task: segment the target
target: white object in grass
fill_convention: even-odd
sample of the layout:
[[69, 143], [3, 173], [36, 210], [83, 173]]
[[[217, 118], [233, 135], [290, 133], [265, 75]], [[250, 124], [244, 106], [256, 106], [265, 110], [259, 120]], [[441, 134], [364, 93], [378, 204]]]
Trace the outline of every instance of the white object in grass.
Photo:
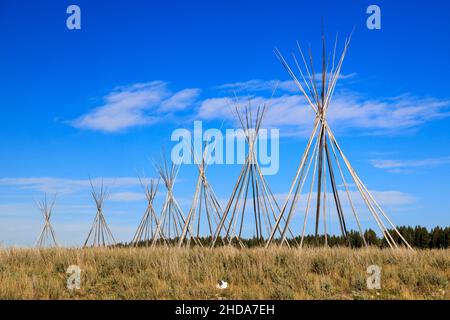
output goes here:
[[228, 283], [226, 281], [220, 280], [219, 280], [216, 286], [219, 289], [226, 289], [228, 287]]

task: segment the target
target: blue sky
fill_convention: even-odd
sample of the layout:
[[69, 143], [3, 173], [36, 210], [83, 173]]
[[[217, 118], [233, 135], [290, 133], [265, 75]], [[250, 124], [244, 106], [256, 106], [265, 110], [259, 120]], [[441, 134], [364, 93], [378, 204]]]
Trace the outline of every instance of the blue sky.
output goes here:
[[[310, 44], [315, 54], [320, 55], [322, 20], [331, 46], [337, 32], [342, 38], [356, 28], [330, 110], [330, 121], [343, 148], [364, 181], [386, 208], [395, 223], [402, 225], [448, 225], [450, 201], [446, 184], [450, 177], [449, 123], [450, 101], [448, 78], [450, 71], [450, 4], [443, 1], [339, 1], [166, 1], [159, 3], [147, 1], [16, 1], [0, 0], [0, 86], [2, 115], [0, 119], [0, 243], [7, 245], [33, 245], [38, 234], [42, 218], [34, 202], [46, 193], [59, 192], [53, 220], [59, 241], [70, 246], [81, 243], [95, 214], [95, 207], [89, 193], [87, 179], [104, 177], [112, 195], [104, 208], [106, 216], [118, 240], [130, 240], [146, 205], [135, 176], [144, 170], [148, 177], [156, 175], [149, 160], [158, 157], [162, 146], [171, 147], [170, 135], [175, 128], [193, 128], [193, 120], [204, 120], [204, 127], [218, 128], [224, 119], [226, 128], [236, 127], [233, 117], [223, 106], [223, 99], [231, 97], [233, 90], [253, 96], [258, 102], [268, 98], [274, 81], [288, 84], [289, 77], [272, 52], [275, 46], [287, 56], [296, 48], [296, 40], [306, 47]], [[281, 195], [287, 192], [306, 143], [306, 135], [313, 119], [299, 99], [300, 93], [287, 86], [277, 91], [277, 100], [266, 119], [266, 125], [281, 129], [280, 172], [267, 178], [275, 192]], [[216, 165], [208, 169], [210, 181], [220, 198], [227, 199], [239, 172], [240, 166]], [[195, 166], [182, 166], [175, 192], [186, 211], [189, 206], [197, 173]], [[66, 9], [72, 3], [81, 7], [82, 30], [66, 29]], [[381, 7], [382, 30], [368, 30], [366, 9], [372, 3]], [[161, 191], [157, 207], [164, 196]]]

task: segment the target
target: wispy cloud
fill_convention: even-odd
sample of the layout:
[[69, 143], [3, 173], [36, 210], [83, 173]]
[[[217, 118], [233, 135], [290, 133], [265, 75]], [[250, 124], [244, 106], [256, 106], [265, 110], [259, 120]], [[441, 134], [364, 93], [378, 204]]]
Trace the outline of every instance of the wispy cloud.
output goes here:
[[[78, 192], [87, 189], [91, 188], [90, 181], [89, 179], [71, 179], [63, 178], [41, 177], [31, 177], [27, 178], [0, 178], [0, 186], [14, 186], [23, 189], [27, 189], [41, 192], [50, 193], [66, 194]], [[140, 182], [138, 178], [130, 177], [111, 177], [109, 178], [93, 178], [92, 183], [95, 187], [100, 185], [103, 183], [105, 187], [110, 188], [128, 187], [139, 186]]]
[[294, 81], [289, 80], [283, 81], [275, 80], [271, 80], [251, 79], [251, 80], [239, 82], [229, 83], [224, 84], [216, 87], [217, 89], [233, 91], [246, 91], [251, 92], [268, 91], [272, 91], [276, 88], [281, 91], [296, 92], [297, 88]]
[[[299, 133], [304, 134], [309, 130], [313, 117], [313, 113], [306, 104], [304, 98], [298, 95], [284, 95], [279, 97], [269, 98], [258, 96], [252, 97], [251, 102], [252, 106], [259, 106], [268, 105], [267, 112], [263, 124], [264, 127], [274, 127], [282, 129], [280, 134], [289, 135], [295, 135]], [[229, 98], [211, 98], [203, 101], [200, 106], [198, 112], [197, 117], [204, 120], [222, 119], [226, 119], [230, 121], [236, 121], [233, 111], [235, 101]], [[248, 103], [244, 97], [238, 101], [238, 105], [242, 106]]]
[[171, 112], [180, 111], [193, 104], [200, 93], [200, 89], [185, 89], [176, 93], [169, 98], [163, 101], [158, 109], [158, 112]]
[[[391, 208], [399, 209], [417, 203], [417, 198], [410, 194], [396, 190], [368, 190], [371, 194], [381, 206]], [[361, 196], [359, 191], [354, 187], [350, 186], [349, 194], [357, 211], [368, 211], [366, 203]], [[301, 215], [305, 213], [307, 201], [309, 194], [303, 192], [299, 198], [296, 212]], [[339, 189], [339, 196], [345, 211], [351, 214], [351, 209], [345, 189]], [[275, 193], [274, 196], [279, 205], [281, 206], [285, 203], [288, 193]], [[310, 205], [310, 212], [313, 212], [315, 208], [315, 200], [317, 196], [317, 192], [313, 192], [312, 195]], [[218, 202], [226, 204], [228, 200], [227, 198], [220, 198]], [[331, 200], [333, 196], [332, 192], [327, 192], [326, 197]], [[333, 202], [330, 210], [335, 213]], [[254, 199], [250, 196], [247, 200], [251, 202]], [[292, 201], [293, 194], [289, 200]], [[252, 210], [250, 205], [248, 210]]]
[[[276, 87], [277, 91], [280, 91], [294, 93], [298, 92], [299, 89], [293, 80], [270, 80], [254, 79], [244, 81], [224, 84], [217, 86], [217, 90], [218, 89], [241, 92], [248, 92], [273, 91]], [[350, 79], [355, 77], [357, 73], [352, 73], [348, 74], [341, 74], [339, 78], [342, 80], [346, 79]]]
[[124, 192], [119, 192], [111, 193], [108, 199], [112, 201], [121, 202], [127, 202], [140, 201], [145, 200], [145, 196], [143, 192], [135, 192], [128, 191]]
[[412, 169], [417, 168], [423, 168], [434, 167], [443, 165], [450, 164], [450, 157], [446, 157], [442, 158], [431, 158], [416, 160], [403, 160], [381, 159], [374, 159], [370, 161], [372, 165], [376, 168], [387, 170], [388, 172], [397, 173], [407, 172]]
[[[393, 207], [410, 205], [416, 203], [417, 199], [413, 196], [409, 194], [399, 191], [395, 190], [381, 191], [375, 190], [370, 191], [373, 196], [378, 202], [384, 206]], [[358, 194], [360, 201], [360, 205], [362, 205], [363, 200]], [[356, 199], [357, 195], [350, 195]], [[354, 190], [353, 193], [357, 193]], [[344, 198], [344, 195], [340, 196]]]
[[[410, 205], [416, 203], [416, 198], [409, 194], [396, 190], [368, 190], [371, 194], [382, 206], [395, 207], [400, 207]], [[351, 198], [353, 203], [358, 210], [367, 210], [366, 203], [356, 188], [353, 188], [353, 190], [349, 190], [349, 194]], [[348, 202], [348, 195], [344, 189], [339, 189], [339, 196], [342, 202], [342, 204], [350, 209], [350, 205]], [[327, 193], [327, 198], [332, 199], [333, 195], [332, 193]], [[307, 194], [303, 194], [302, 197], [304, 202], [306, 202]], [[314, 191], [313, 195], [313, 199], [318, 195]]]
[[418, 128], [425, 123], [435, 120], [443, 119], [450, 116], [450, 100], [446, 100], [433, 98], [424, 98], [407, 95], [382, 99], [367, 99], [355, 94], [346, 94], [342, 95], [337, 95], [331, 105], [328, 118], [330, 122], [342, 128], [359, 128], [374, 134], [398, 134], [408, 130], [413, 130]]
[[[193, 118], [199, 118], [204, 120], [223, 119], [235, 120], [230, 108], [233, 104], [232, 98], [224, 97], [220, 90], [229, 90], [232, 97], [231, 91], [240, 92], [244, 91], [247, 97], [240, 96], [241, 104], [247, 103], [249, 96], [253, 105], [269, 105], [263, 126], [280, 128], [282, 136], [303, 136], [309, 133], [314, 115], [303, 96], [299, 92], [293, 81], [286, 81], [253, 79], [248, 81], [228, 83], [219, 86], [206, 98], [200, 99], [200, 88], [186, 88], [176, 92], [169, 90], [167, 82], [155, 81], [118, 87], [104, 97], [104, 104], [71, 121], [71, 125], [78, 128], [109, 133], [119, 132], [134, 127], [154, 124], [168, 118], [172, 113], [178, 116], [187, 109]], [[368, 98], [354, 92], [346, 92], [336, 92], [331, 102], [327, 118], [335, 130], [357, 130], [365, 134], [399, 134], [415, 130], [425, 123], [445, 118], [450, 116], [450, 99], [427, 98], [405, 95], [387, 98]], [[278, 85], [277, 95], [270, 99], [270, 93]], [[340, 76], [344, 79], [353, 78], [354, 74]]]
[[[361, 133], [368, 134], [387, 135], [400, 134], [417, 129], [422, 125], [427, 122], [446, 118], [450, 116], [450, 100], [445, 100], [433, 98], [422, 98], [409, 95], [382, 99], [367, 99], [355, 93], [337, 93], [329, 106], [328, 119], [334, 130], [352, 131], [357, 130]], [[256, 95], [251, 98], [252, 106], [265, 105], [269, 107], [264, 122], [264, 127], [278, 127], [282, 135], [305, 135], [309, 133], [312, 125], [314, 114], [302, 95], [283, 94], [283, 95], [271, 98], [264, 96]], [[204, 100], [199, 107], [197, 116], [202, 119], [233, 119], [233, 115], [230, 111], [230, 106], [234, 105], [233, 100], [224, 97], [220, 98], [212, 98]], [[242, 106], [247, 103], [246, 98], [239, 99]]]
[[132, 127], [147, 125], [153, 124], [162, 120], [168, 113], [182, 110], [193, 103], [200, 91], [199, 89], [185, 89], [174, 93], [170, 91], [166, 82], [160, 81], [155, 81], [146, 83], [139, 83], [128, 86], [117, 87], [110, 93], [104, 97], [104, 104], [69, 122], [75, 128], [106, 132], [109, 133], [123, 131]]

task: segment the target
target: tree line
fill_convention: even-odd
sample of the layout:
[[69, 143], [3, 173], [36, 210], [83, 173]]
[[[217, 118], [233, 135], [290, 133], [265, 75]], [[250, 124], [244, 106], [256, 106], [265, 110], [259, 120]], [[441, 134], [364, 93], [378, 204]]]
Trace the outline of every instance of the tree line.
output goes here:
[[[450, 227], [443, 228], [438, 226], [430, 229], [420, 226], [413, 227], [409, 226], [401, 226], [396, 228], [405, 239], [412, 247], [422, 249], [444, 249], [450, 247]], [[326, 244], [331, 247], [342, 246], [348, 246], [356, 248], [364, 247], [364, 242], [359, 232], [354, 230], [350, 230], [345, 238], [343, 235], [327, 235]], [[364, 233], [364, 238], [368, 245], [383, 248], [389, 247], [388, 243], [382, 235], [378, 235], [373, 229], [367, 229]], [[303, 246], [313, 247], [325, 245], [325, 236], [321, 235], [317, 237], [311, 234], [305, 236], [303, 240]], [[258, 247], [265, 245], [265, 239], [251, 238], [249, 239], [240, 239], [240, 242], [246, 247]], [[396, 243], [400, 246], [404, 245], [399, 236], [392, 228], [388, 231]], [[195, 240], [206, 248], [211, 244], [211, 238], [207, 237], [202, 237]], [[166, 244], [171, 245], [177, 245], [179, 239], [168, 239], [165, 241], [158, 239], [157, 244], [162, 245]], [[292, 247], [299, 246], [301, 240], [301, 236], [287, 240]], [[137, 244], [137, 246], [150, 246], [153, 241], [149, 240]], [[218, 247], [228, 242], [219, 238], [216, 243]], [[121, 243], [115, 246], [131, 246], [131, 243]], [[239, 248], [240, 245], [238, 241], [234, 239], [233, 244]], [[195, 245], [194, 241], [190, 241], [191, 245]], [[273, 243], [279, 243], [278, 238]]]

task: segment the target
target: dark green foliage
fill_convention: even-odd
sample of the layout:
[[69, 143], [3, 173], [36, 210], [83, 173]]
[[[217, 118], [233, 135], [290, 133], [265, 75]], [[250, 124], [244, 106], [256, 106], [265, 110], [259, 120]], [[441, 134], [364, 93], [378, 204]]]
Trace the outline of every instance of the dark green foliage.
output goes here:
[[375, 231], [371, 229], [369, 229], [365, 231], [364, 236], [368, 245], [377, 246], [379, 245], [380, 241], [377, 236]]
[[[401, 226], [397, 228], [400, 233], [408, 242], [412, 247], [424, 249], [444, 249], [450, 247], [450, 227], [438, 227], [428, 230], [424, 227], [418, 226], [414, 227], [406, 226]], [[348, 233], [347, 240], [342, 236], [332, 235], [328, 235], [326, 241], [327, 245], [331, 247], [342, 246], [349, 246], [355, 248], [364, 247], [364, 243], [360, 233], [351, 229]], [[387, 242], [382, 236], [377, 234], [374, 230], [369, 229], [364, 232], [364, 238], [369, 246], [385, 247], [389, 246]], [[303, 245], [308, 247], [325, 246], [325, 238], [323, 235], [316, 237], [313, 235], [305, 235]], [[261, 247], [265, 245], [265, 240], [256, 238], [241, 239], [242, 244], [247, 248], [256, 247]], [[201, 243], [203, 247], [209, 247], [211, 243], [211, 237], [202, 237], [197, 239], [197, 243]], [[404, 246], [403, 242], [397, 233], [393, 230], [388, 231], [397, 244]], [[294, 239], [287, 239], [288, 243], [293, 247], [299, 246], [301, 240], [299, 236]], [[165, 242], [170, 246], [178, 246], [178, 239], [171, 239]], [[222, 246], [227, 244], [227, 242], [219, 238], [216, 243], [216, 246]], [[151, 241], [144, 243], [138, 243], [137, 246], [151, 246]], [[235, 240], [231, 243], [236, 247], [240, 247], [239, 241]], [[132, 244], [120, 243], [116, 247], [126, 247]], [[162, 245], [165, 243], [161, 240], [158, 240], [158, 246]], [[189, 246], [196, 246], [192, 239]], [[275, 239], [274, 243], [279, 245], [279, 239]]]
[[431, 237], [431, 236], [427, 229], [423, 227], [417, 226], [415, 227], [414, 238], [414, 244], [419, 248], [429, 248]]

